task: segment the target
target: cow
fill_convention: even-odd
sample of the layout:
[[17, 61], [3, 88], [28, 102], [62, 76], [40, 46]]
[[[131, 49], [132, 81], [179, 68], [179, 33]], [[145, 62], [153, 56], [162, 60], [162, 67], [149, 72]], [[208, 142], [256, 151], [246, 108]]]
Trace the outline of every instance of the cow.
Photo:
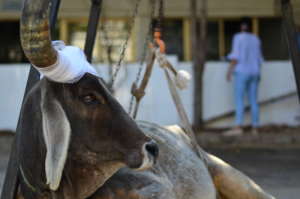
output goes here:
[[[20, 197], [27, 199], [41, 198], [46, 199], [50, 198], [81, 199], [89, 197], [94, 192], [110, 177], [118, 170], [123, 167], [141, 170], [151, 167], [157, 159], [159, 149], [153, 139], [145, 135], [130, 116], [126, 113], [118, 102], [113, 98], [100, 78], [92, 74], [86, 73], [77, 81], [73, 83], [62, 83], [53, 81], [46, 77], [42, 78], [30, 91], [24, 100], [20, 118], [21, 123], [20, 140], [18, 144], [20, 179]], [[57, 62], [57, 52], [52, 46], [49, 34], [48, 17], [49, 0], [26, 0], [21, 19], [21, 43], [26, 56], [33, 65], [38, 68], [46, 68]]]
[[211, 154], [207, 153], [202, 149], [193, 146], [191, 138], [187, 134], [184, 129], [176, 125], [167, 127], [163, 127], [149, 122], [139, 121], [139, 126], [148, 136], [153, 138], [158, 143], [160, 150], [160, 154], [157, 163], [151, 168], [147, 170], [139, 172], [125, 168], [121, 169], [109, 179], [105, 183], [102, 187], [97, 190], [89, 199], [274, 199], [274, 197], [264, 191], [254, 182], [242, 173], [220, 159]]
[[[146, 122], [135, 123], [116, 100], [112, 97], [101, 78], [93, 74], [86, 73], [76, 81], [71, 83], [58, 82], [46, 76], [34, 86], [25, 98], [21, 114], [21, 125], [20, 140], [18, 145], [20, 180], [18, 199], [216, 199], [220, 197], [228, 199], [244, 198], [251, 199], [272, 199], [273, 197], [264, 192], [253, 182], [241, 173], [215, 157], [205, 152], [200, 148], [196, 148], [191, 145], [191, 139], [179, 126], [168, 129]], [[21, 21], [21, 43], [26, 56], [33, 65], [42, 71], [47, 70], [57, 62], [58, 56], [56, 49], [52, 46], [49, 31], [48, 13], [50, 0], [25, 0]]]

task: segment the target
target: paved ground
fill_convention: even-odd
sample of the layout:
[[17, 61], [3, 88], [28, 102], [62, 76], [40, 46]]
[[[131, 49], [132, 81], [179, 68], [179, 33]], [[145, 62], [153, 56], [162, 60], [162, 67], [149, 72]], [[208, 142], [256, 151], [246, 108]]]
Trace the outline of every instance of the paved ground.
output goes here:
[[300, 148], [296, 149], [227, 149], [207, 149], [208, 152], [211, 152], [245, 173], [253, 179], [257, 183], [274, 196], [278, 199], [300, 199], [300, 155]]
[[197, 137], [199, 143], [202, 147], [233, 148], [300, 148], [300, 127], [276, 126], [273, 125], [269, 126], [260, 127], [257, 135], [254, 136], [251, 132], [251, 127], [245, 127], [243, 135], [235, 136], [231, 136], [229, 137], [222, 134], [226, 129], [210, 129], [202, 130], [198, 132]]
[[[245, 173], [256, 181], [260, 185], [279, 199], [299, 199], [300, 191], [300, 160], [299, 156], [300, 152], [300, 148], [288, 149], [223, 149], [209, 148], [206, 150], [220, 157]], [[10, 144], [12, 140], [12, 136], [0, 136], [0, 189], [1, 191], [6, 166], [8, 159]]]
[[[283, 124], [293, 126], [297, 125], [296, 126], [300, 125], [300, 107], [297, 95], [293, 93], [293, 95], [288, 96], [283, 99], [276, 100], [262, 105], [260, 107], [260, 119], [261, 125], [265, 125], [274, 124], [279, 125]], [[229, 116], [231, 117], [226, 117], [213, 122], [210, 122], [208, 126], [213, 127], [226, 127], [230, 126], [235, 123], [234, 122], [234, 116]], [[250, 113], [248, 110], [245, 115], [245, 124], [250, 124]]]

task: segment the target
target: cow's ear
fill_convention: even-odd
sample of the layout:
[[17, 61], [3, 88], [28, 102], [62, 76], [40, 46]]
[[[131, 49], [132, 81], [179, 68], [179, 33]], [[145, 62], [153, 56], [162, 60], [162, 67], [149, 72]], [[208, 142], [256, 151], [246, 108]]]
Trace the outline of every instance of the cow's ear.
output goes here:
[[45, 96], [42, 99], [42, 112], [43, 134], [47, 151], [46, 153], [45, 166], [47, 185], [49, 185], [50, 189], [54, 191], [58, 189], [61, 180], [64, 167], [67, 157], [71, 133], [71, 129], [70, 124], [64, 110], [61, 105], [57, 100], [49, 98]]

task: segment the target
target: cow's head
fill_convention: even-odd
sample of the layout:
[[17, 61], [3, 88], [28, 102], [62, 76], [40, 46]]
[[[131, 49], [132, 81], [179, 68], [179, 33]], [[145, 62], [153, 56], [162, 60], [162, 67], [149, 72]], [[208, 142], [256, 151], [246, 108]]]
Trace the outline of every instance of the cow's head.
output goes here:
[[[102, 182], [100, 178], [108, 178], [118, 169], [124, 166], [137, 169], [144, 169], [152, 166], [158, 154], [158, 148], [152, 140], [144, 135], [133, 120], [129, 117], [116, 100], [112, 97], [99, 77], [86, 73], [78, 82], [70, 84], [64, 83], [56, 83], [44, 77], [28, 96], [23, 111], [24, 124], [22, 126], [33, 131], [41, 129], [40, 135], [33, 133], [24, 134], [23, 136], [41, 136], [43, 149], [34, 148], [26, 142], [22, 143], [24, 151], [28, 151], [29, 156], [31, 152], [44, 154], [44, 175], [34, 175], [28, 174], [30, 168], [23, 168], [24, 176], [40, 176], [44, 177], [49, 188], [54, 191], [59, 188], [65, 172], [69, 173], [66, 178], [76, 185], [76, 181], [91, 187], [93, 183], [96, 189]], [[49, 67], [57, 61], [57, 53], [51, 44], [48, 22], [48, 14], [49, 0], [26, 0], [21, 21], [21, 38], [24, 51], [31, 63], [38, 67]], [[94, 190], [85, 190], [87, 196]], [[27, 161], [27, 165], [33, 165], [32, 161]], [[35, 139], [27, 137], [23, 139]], [[38, 159], [36, 155], [32, 159]], [[26, 179], [32, 183], [31, 179]]]

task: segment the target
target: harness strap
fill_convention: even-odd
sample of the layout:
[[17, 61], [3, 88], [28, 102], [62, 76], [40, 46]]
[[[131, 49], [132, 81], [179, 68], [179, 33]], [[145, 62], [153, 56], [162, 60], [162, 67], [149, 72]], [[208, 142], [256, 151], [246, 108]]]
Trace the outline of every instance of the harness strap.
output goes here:
[[184, 130], [186, 133], [190, 138], [190, 143], [195, 151], [203, 161], [207, 165], [207, 161], [206, 154], [202, 148], [199, 145], [196, 140], [196, 137], [194, 132], [189, 122], [189, 120], [186, 112], [180, 97], [177, 91], [174, 81], [170, 76], [168, 69], [171, 70], [167, 65], [171, 65], [173, 69], [174, 68], [171, 64], [164, 56], [161, 56], [164, 60], [159, 61], [160, 66], [162, 67], [165, 73], [166, 78], [168, 82], [168, 86], [174, 103], [176, 107], [178, 113]]
[[145, 90], [148, 84], [150, 77], [152, 73], [154, 63], [155, 59], [155, 56], [154, 49], [151, 49], [151, 53], [149, 58], [147, 62], [146, 70], [142, 81], [138, 89], [136, 83], [133, 83], [131, 90], [132, 95], [136, 98], [136, 103], [133, 114], [133, 118], [136, 119], [137, 114], [139, 106], [141, 100], [144, 96], [145, 94]]

